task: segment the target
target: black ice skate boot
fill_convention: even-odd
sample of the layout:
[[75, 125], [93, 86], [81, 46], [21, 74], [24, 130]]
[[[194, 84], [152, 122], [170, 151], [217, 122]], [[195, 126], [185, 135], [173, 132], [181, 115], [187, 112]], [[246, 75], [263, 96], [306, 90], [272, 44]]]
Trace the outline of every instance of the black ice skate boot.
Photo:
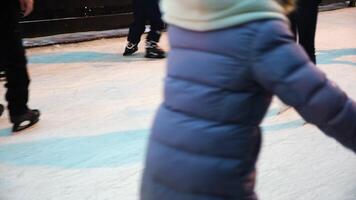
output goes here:
[[157, 42], [153, 41], [147, 41], [146, 44], [146, 53], [145, 57], [147, 58], [160, 59], [167, 57], [165, 55], [165, 52], [158, 46]]
[[0, 67], [0, 81], [6, 81], [6, 75], [4, 70]]
[[12, 130], [13, 132], [17, 132], [25, 129], [30, 127], [35, 124], [39, 121], [40, 111], [38, 110], [28, 110], [25, 114], [18, 116], [11, 116], [10, 119], [13, 124], [13, 128]]
[[133, 44], [135, 43], [128, 42], [127, 46], [125, 48], [125, 52], [124, 50], [123, 56], [127, 56], [131, 55], [137, 51], [138, 51], [138, 44]]
[[0, 105], [0, 116], [2, 116], [4, 109], [4, 107], [1, 103]]

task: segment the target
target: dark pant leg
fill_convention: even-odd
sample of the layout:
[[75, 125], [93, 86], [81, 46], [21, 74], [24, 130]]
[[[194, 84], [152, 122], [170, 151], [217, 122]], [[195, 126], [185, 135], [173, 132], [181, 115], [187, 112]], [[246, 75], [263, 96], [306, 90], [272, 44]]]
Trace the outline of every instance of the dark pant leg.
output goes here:
[[299, 39], [299, 43], [303, 46], [309, 56], [314, 63], [316, 63], [315, 48], [315, 38], [317, 22], [318, 10], [318, 2], [316, 1], [306, 0], [305, 5], [302, 5], [299, 12], [298, 13], [300, 21], [298, 24]]
[[295, 28], [297, 35], [298, 40], [300, 44], [305, 50], [308, 55], [313, 62], [316, 63], [315, 48], [315, 38], [317, 22], [318, 8], [318, 1], [316, 0], [300, 0], [298, 4], [297, 10], [291, 15], [292, 29]]
[[145, 26], [147, 19], [146, 20], [145, 9], [145, 3], [143, 3], [147, 0], [134, 0], [133, 3], [133, 7], [134, 21], [130, 26], [128, 38], [128, 41], [136, 44], [140, 42], [141, 37], [145, 30]]
[[297, 17], [296, 12], [292, 12], [288, 17], [290, 21], [291, 32], [292, 31], [294, 35], [294, 40], [297, 41]]
[[161, 38], [161, 32], [164, 28], [164, 23], [162, 19], [161, 12], [160, 12], [158, 0], [146, 0], [147, 3], [146, 8], [147, 17], [149, 21], [150, 25], [150, 29], [151, 29], [147, 37], [148, 42], [149, 41], [152, 41], [159, 42], [160, 36]]
[[22, 38], [20, 29], [18, 23], [20, 11], [18, 1], [6, 1], [5, 5], [2, 5], [0, 17], [0, 23], [2, 28], [0, 36], [1, 45], [0, 46], [0, 64], [4, 69], [6, 74], [6, 78], [7, 82], [5, 86], [7, 87], [6, 98], [8, 102], [8, 107], [10, 114], [10, 116], [21, 115], [27, 112], [28, 108], [27, 106], [28, 98], [28, 87], [30, 82], [26, 66], [27, 64], [24, 48], [22, 44]]

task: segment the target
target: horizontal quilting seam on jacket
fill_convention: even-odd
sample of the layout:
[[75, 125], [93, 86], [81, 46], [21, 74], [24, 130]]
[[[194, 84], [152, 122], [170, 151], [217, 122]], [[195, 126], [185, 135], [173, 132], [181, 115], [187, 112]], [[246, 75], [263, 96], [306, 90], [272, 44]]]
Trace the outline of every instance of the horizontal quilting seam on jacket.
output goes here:
[[152, 134], [151, 136], [151, 140], [152, 139], [161, 145], [162, 145], [175, 151], [181, 152], [181, 153], [196, 157], [213, 159], [218, 160], [227, 160], [234, 161], [243, 160], [243, 158], [239, 158], [223, 156], [219, 155], [212, 155], [200, 152], [197, 152], [189, 150], [183, 147], [183, 148], [181, 147], [169, 144], [168, 144], [164, 141], [163, 141], [158, 137], [154, 134]]
[[[241, 159], [227, 159], [222, 157], [216, 158], [217, 157], [208, 156], [201, 154], [194, 154], [184, 150], [173, 147], [163, 143], [155, 138], [151, 138], [154, 146], [160, 145], [160, 148], [165, 148], [169, 150], [161, 149], [163, 151], [174, 151], [170, 153], [175, 155], [179, 154], [183, 157], [184, 155], [184, 160], [188, 160], [186, 162], [190, 163], [193, 161], [201, 165], [205, 162], [212, 162], [212, 165], [208, 164], [209, 165], [203, 165], [208, 167], [207, 170], [213, 170], [216, 176], [224, 179], [232, 181], [236, 184], [243, 184], [243, 180], [255, 167], [255, 161], [252, 161], [245, 157]], [[228, 162], [232, 162], [233, 164], [229, 166], [229, 169], [221, 168], [219, 170], [219, 164], [227, 162], [229, 160]], [[151, 174], [150, 176], [156, 178], [162, 176], [159, 172], [158, 175]], [[188, 164], [182, 169], [186, 170], [191, 171]], [[226, 173], [235, 178], [228, 178]], [[242, 166], [238, 168], [235, 168], [237, 164]], [[159, 180], [162, 182], [166, 183], [165, 181]], [[169, 170], [165, 172], [170, 173]], [[175, 186], [181, 185], [180, 183]], [[200, 193], [206, 193], [205, 191]], [[212, 193], [207, 193], [210, 194]]]
[[251, 75], [255, 81], [259, 84], [254, 71], [254, 66], [256, 66], [259, 61], [258, 53], [256, 50], [257, 46], [257, 40], [259, 36], [261, 33], [261, 28], [256, 28], [256, 34], [254, 36], [254, 40], [253, 38], [250, 50], [249, 57], [248, 57], [251, 64], [248, 68], [250, 72]]
[[163, 102], [163, 104], [166, 108], [176, 112], [179, 112], [183, 114], [188, 115], [190, 117], [198, 119], [203, 119], [207, 121], [220, 122], [220, 123], [231, 124], [237, 124], [245, 126], [249, 126], [252, 127], [257, 126], [259, 125], [254, 125], [241, 122], [242, 121], [230, 120], [221, 120], [217, 119], [209, 118], [206, 116], [194, 114], [191, 112], [184, 110], [176, 108], [171, 107], [171, 106], [166, 104], [166, 102]]
[[[277, 24], [274, 26], [282, 26], [286, 28], [288, 28], [284, 22], [280, 20], [270, 19], [272, 20], [265, 20], [266, 23], [256, 29], [256, 33], [254, 39], [251, 41], [253, 42], [251, 46], [251, 52], [259, 52], [260, 50], [264, 52], [269, 51], [278, 45], [275, 44], [282, 43], [289, 44], [288, 41], [290, 40], [294, 42], [293, 37], [293, 36], [288, 34], [285, 32], [280, 33], [278, 32], [274, 32], [277, 34], [273, 35], [269, 34], [269, 32], [265, 29], [269, 30], [278, 31], [280, 30], [271, 29], [272, 24]], [[266, 45], [260, 46], [258, 47], [263, 47], [262, 49], [258, 48], [257, 48], [261, 41], [269, 41], [266, 43], [270, 43], [272, 40], [274, 45]], [[264, 37], [268, 37], [267, 40], [263, 40]], [[258, 55], [253, 55], [254, 58]], [[280, 38], [277, 41], [276, 38]], [[268, 36], [265, 35], [268, 34]], [[258, 50], [258, 51], [255, 50], [259, 49]]]
[[[180, 190], [168, 183], [167, 183], [159, 178], [151, 176], [152, 182], [156, 183], [154, 184], [159, 184], [160, 187], [164, 187], [169, 190], [171, 190], [178, 193], [183, 193], [194, 196], [197, 196], [201, 198], [206, 197], [204, 198], [209, 198], [209, 200], [213, 200], [210, 198], [214, 198], [214, 200], [242, 200], [240, 199], [235, 199], [240, 197], [237, 197], [224, 195], [220, 195], [208, 193], [197, 191], [190, 191]], [[165, 198], [164, 200], [166, 200]], [[201, 197], [202, 196], [204, 197]]]
[[[252, 46], [254, 47], [254, 51], [252, 51], [251, 57], [254, 58], [251, 63], [253, 63], [253, 64], [261, 60], [255, 58], [260, 58], [259, 54], [260, 55], [264, 55], [267, 51], [268, 53], [278, 51], [282, 47], [286, 46], [291, 45], [288, 41], [287, 38], [283, 38], [276, 41], [271, 40], [274, 42], [268, 41], [268, 45], [266, 44], [258, 46], [257, 45], [257, 38], [256, 40]], [[261, 53], [262, 52], [264, 53]]]
[[[276, 89], [277, 87], [281, 85], [281, 86], [290, 85], [289, 83], [289, 79], [295, 75], [297, 74], [297, 72], [304, 70], [308, 67], [307, 65], [311, 63], [309, 62], [305, 62], [304, 64], [296, 63], [293, 64], [291, 68], [293, 70], [286, 72], [286, 75], [282, 78], [281, 78], [279, 82], [275, 82], [275, 83], [272, 90]], [[314, 93], [318, 91], [312, 91], [311, 94], [307, 94], [306, 97], [306, 99], [304, 99], [300, 102], [299, 103], [294, 105], [289, 105], [299, 109], [300, 107], [300, 106], [304, 105], [308, 102], [309, 102], [312, 97], [312, 94], [316, 94]], [[318, 88], [314, 88], [317, 89], [323, 85], [318, 85]], [[325, 78], [323, 83], [325, 84], [326, 79]]]
[[[325, 124], [323, 125], [319, 125], [321, 129], [322, 128], [327, 128], [328, 125], [329, 127], [330, 122], [335, 120], [336, 119], [342, 114], [343, 114], [343, 112], [350, 101], [350, 100], [345, 99], [348, 100], [344, 102], [333, 116], [326, 120]], [[356, 137], [355, 135], [354, 137]], [[356, 122], [355, 123], [356, 125]]]
[[[341, 134], [337, 131], [335, 131], [335, 124], [340, 126], [340, 120], [344, 120], [346, 118], [344, 117], [349, 117], [350, 113], [348, 110], [349, 106], [353, 106], [353, 103], [350, 99], [344, 103], [341, 110], [337, 114], [334, 118], [329, 120], [327, 125], [326, 122], [323, 126], [319, 126], [320, 129], [326, 131], [326, 135], [333, 137], [335, 139], [340, 142], [351, 150], [356, 152], [356, 123], [353, 124], [352, 127]], [[332, 123], [331, 120], [335, 120], [336, 122], [337, 123]], [[356, 118], [354, 119], [350, 119], [352, 120], [356, 120]]]
[[[261, 86], [262, 86], [269, 91], [278, 91], [282, 86], [282, 88], [289, 85], [289, 86], [293, 86], [288, 82], [291, 77], [292, 77], [300, 71], [305, 70], [307, 66], [311, 62], [305, 61], [303, 62], [296, 62], [289, 66], [284, 67], [288, 67], [288, 71], [286, 71], [282, 74], [278, 75], [271, 79], [267, 82], [269, 84], [265, 85], [264, 86], [263, 81], [261, 82], [261, 77], [258, 77], [257, 72], [254, 71], [253, 74], [257, 82], [260, 82]], [[305, 101], [304, 99], [304, 102], [293, 102], [298, 104], [293, 104], [291, 101], [293, 107], [298, 107], [302, 105]], [[258, 67], [263, 67], [261, 66], [257, 66], [257, 62], [255, 62], [254, 65], [255, 70], [258, 70]], [[279, 51], [280, 48], [277, 48], [272, 51]], [[291, 44], [289, 44], [284, 44], [281, 46], [287, 46]]]
[[304, 105], [308, 106], [310, 101], [317, 96], [320, 91], [327, 86], [327, 79], [324, 79], [323, 82], [321, 82], [317, 85], [315, 87], [311, 92], [310, 90], [310, 93], [306, 95], [306, 97], [305, 101], [300, 103], [300, 105], [293, 106], [297, 109], [297, 110], [302, 108], [300, 107]]
[[178, 49], [191, 51], [202, 52], [209, 54], [218, 55], [224, 57], [226, 57], [232, 59], [236, 59], [236, 57], [232, 54], [226, 54], [226, 52], [212, 51], [211, 49], [197, 48], [193, 46], [191, 47], [187, 47], [176, 45], [178, 46], [173, 45], [175, 46], [171, 46], [171, 49]]
[[169, 144], [163, 141], [158, 137], [153, 134], [151, 138], [155, 141], [161, 145], [162, 145], [175, 151], [177, 151], [187, 155], [196, 157], [213, 159], [220, 160], [227, 160], [234, 161], [243, 160], [243, 158], [236, 158], [224, 156], [218, 155], [210, 155], [205, 153], [195, 152], [187, 149], [183, 147], [183, 148]]
[[[212, 54], [208, 52], [192, 50], [187, 48], [188, 49], [181, 49], [172, 49], [170, 54], [171, 58], [168, 61], [167, 73], [168, 75], [195, 82], [203, 83], [211, 85], [233, 91], [238, 91], [239, 83], [243, 82], [249, 86], [253, 86], [255, 83], [252, 81], [251, 76], [248, 76], [247, 59], [239, 58], [231, 58], [224, 55], [216, 54]], [[187, 58], [181, 59], [178, 57], [182, 55]], [[193, 72], [195, 73], [187, 73], [187, 71]], [[174, 63], [171, 62], [173, 59]]]
[[345, 98], [342, 104], [337, 111], [330, 116], [332, 117], [327, 118], [324, 124], [325, 125], [320, 124], [317, 126], [320, 126], [322, 128], [327, 128], [325, 127], [329, 125], [327, 124], [330, 124], [330, 122], [335, 120], [336, 119], [342, 114], [343, 114], [343, 112], [348, 104], [349, 100], [346, 98]]
[[176, 75], [167, 74], [167, 77], [174, 79], [176, 79], [181, 81], [190, 82], [199, 85], [207, 87], [220, 89], [224, 90], [228, 92], [235, 93], [246, 93], [250, 92], [251, 93], [256, 91], [258, 90], [251, 90], [254, 89], [259, 89], [256, 87], [250, 87], [242, 89], [239, 89], [233, 90], [229, 88], [219, 86], [219, 85], [214, 84], [210, 82], [206, 82], [195, 80], [190, 79], [182, 76]]
[[[336, 116], [335, 114], [334, 122], [333, 122], [329, 120], [327, 125], [326, 122], [323, 126], [319, 126], [320, 129], [326, 132], [326, 135], [332, 137], [341, 143], [346, 147], [353, 151], [356, 151], [356, 134], [355, 136], [356, 128], [356, 117], [354, 113], [355, 110], [349, 108], [355, 108], [355, 104], [352, 100], [348, 99], [343, 105], [341, 110], [340, 111]], [[346, 127], [342, 125], [349, 125], [349, 127]], [[342, 132], [338, 131], [341, 127], [342, 131]]]
[[[270, 84], [274, 87], [272, 88], [275, 88], [275, 86], [281, 83], [283, 83], [291, 76], [296, 73], [296, 71], [303, 69], [305, 66], [309, 64], [309, 62], [295, 62], [294, 64], [293, 62], [291, 66], [284, 66], [289, 68], [289, 70], [284, 72], [283, 76], [279, 77], [279, 81], [273, 80], [273, 84]], [[281, 45], [277, 47], [279, 48], [274, 48], [269, 51], [269, 53], [280, 51], [281, 48], [284, 47], [292, 45], [288, 43], [285, 43]], [[252, 64], [256, 67], [259, 61], [256, 61]], [[255, 57], [259, 58], [261, 57], [257, 56]], [[254, 75], [256, 74], [252, 72]]]
[[[180, 129], [185, 130], [189, 132], [193, 131], [194, 132], [202, 132], [205, 134], [215, 136], [215, 135], [220, 136], [225, 135], [232, 140], [234, 140], [238, 138], [242, 139], [247, 136], [241, 135], [244, 133], [249, 132], [248, 137], [255, 137], [259, 135], [260, 129], [258, 125], [245, 125], [237, 123], [232, 123], [230, 124], [222, 122], [214, 121], [193, 117], [179, 111], [174, 110], [162, 104], [158, 110], [156, 116], [160, 118], [166, 118], [163, 128], [159, 123], [154, 122], [153, 131], [156, 132], [156, 127], [160, 127], [158, 132], [161, 136], [160, 132], [164, 130], [170, 132], [170, 126], [173, 124], [180, 124]], [[195, 126], [193, 127], [184, 122], [194, 122]], [[199, 134], [193, 134], [196, 135], [201, 135]]]
[[[187, 153], [188, 154], [198, 155], [202, 157], [219, 158], [231, 160], [241, 160], [240, 158], [234, 157], [223, 156], [215, 155], [206, 154], [193, 151], [191, 151], [187, 149], [180, 148], [179, 146], [175, 146], [175, 145], [168, 144], [164, 141], [160, 139], [160, 138], [155, 135], [157, 134], [152, 134], [152, 138], [154, 139], [161, 144], [176, 150], [181, 151], [181, 150]], [[249, 127], [252, 128], [257, 128], [259, 127], [251, 126]], [[177, 112], [167, 108], [165, 109], [169, 109], [172, 112]], [[248, 126], [244, 127], [244, 128], [248, 129], [249, 128]]]
[[[252, 67], [248, 69], [250, 69], [250, 73], [254, 78], [256, 81], [258, 80], [255, 75], [255, 73], [253, 69], [260, 61], [260, 51], [267, 52], [271, 52], [272, 48], [274, 52], [276, 50], [277, 50], [281, 47], [276, 43], [277, 41], [274, 41], [272, 46], [271, 44], [266, 49], [266, 45], [261, 46], [265, 48], [261, 49], [260, 48], [259, 46], [262, 39], [263, 42], [263, 38], [260, 38], [265, 35], [267, 31], [264, 29], [270, 29], [271, 24], [274, 24], [279, 23], [276, 25], [280, 25], [280, 23], [284, 23], [280, 20], [276, 20], [272, 19], [274, 20], [265, 20], [268, 22], [262, 26], [261, 26], [256, 29], [256, 33], [254, 38], [252, 41], [250, 55], [249, 59]], [[287, 41], [288, 39], [292, 39], [290, 35], [283, 35], [283, 38], [278, 40], [278, 42], [283, 44], [283, 46], [286, 45], [290, 45]], [[271, 43], [270, 42], [271, 41], [275, 40], [275, 38], [267, 38], [269, 39], [267, 43]], [[282, 37], [282, 35], [278, 35], [278, 37]], [[271, 35], [273, 36], [271, 37], [277, 37], [275, 36]], [[276, 48], [279, 47], [278, 49]]]
[[283, 84], [286, 81], [292, 76], [298, 72], [296, 71], [303, 70], [306, 66], [306, 64], [307, 66], [309, 62], [302, 62], [300, 63], [293, 63], [290, 67], [289, 65], [289, 70], [285, 72], [284, 76], [280, 79]]

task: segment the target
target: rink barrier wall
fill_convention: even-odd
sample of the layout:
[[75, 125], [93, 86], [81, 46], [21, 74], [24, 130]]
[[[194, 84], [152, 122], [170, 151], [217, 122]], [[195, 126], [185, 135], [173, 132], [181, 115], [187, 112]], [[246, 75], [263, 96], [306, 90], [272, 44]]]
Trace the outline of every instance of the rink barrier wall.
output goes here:
[[[24, 18], [21, 22], [23, 30], [23, 36], [26, 38], [32, 38], [72, 33], [95, 31], [103, 31], [127, 28], [133, 20], [131, 5], [131, 0], [88, 0], [84, 2], [79, 0], [62, 0], [60, 4], [56, 4], [57, 0], [36, 0], [36, 9], [28, 18]], [[320, 7], [320, 11], [324, 11], [337, 9], [347, 7], [347, 1], [343, 0], [323, 0]], [[85, 41], [98, 38], [94, 36], [81, 39], [77, 37], [74, 39], [70, 37], [59, 43], [66, 43], [65, 41], [75, 42], [81, 40]], [[41, 46], [40, 44], [30, 43], [26, 47]], [[57, 41], [50, 41], [49, 43], [45, 43], [44, 45], [50, 44]], [[126, 36], [125, 34], [113, 35], [116, 36]], [[113, 37], [112, 33], [109, 37]]]

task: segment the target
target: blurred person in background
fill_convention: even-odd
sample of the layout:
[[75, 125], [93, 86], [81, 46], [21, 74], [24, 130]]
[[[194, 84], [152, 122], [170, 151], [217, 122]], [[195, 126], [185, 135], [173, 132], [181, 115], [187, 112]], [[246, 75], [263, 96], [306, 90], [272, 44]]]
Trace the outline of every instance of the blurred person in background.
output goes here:
[[[34, 3], [33, 0], [5, 0], [1, 2], [0, 21], [1, 28], [0, 35], [1, 44], [0, 47], [0, 65], [5, 71], [6, 84], [5, 85], [7, 89], [6, 95], [6, 99], [8, 102], [8, 108], [11, 122], [13, 125], [13, 132], [20, 131], [29, 127], [39, 121], [40, 112], [37, 110], [33, 110], [28, 108], [27, 104], [29, 96], [29, 85], [30, 81], [27, 69], [27, 60], [25, 54], [25, 50], [23, 46], [21, 32], [19, 26], [19, 19], [23, 16], [27, 16], [32, 12]], [[0, 111], [4, 111], [4, 107], [1, 104]]]
[[291, 29], [295, 36], [295, 40], [302, 46], [314, 64], [316, 64], [315, 45], [315, 37], [317, 24], [318, 10], [318, 6], [322, 0], [298, 0], [297, 5], [295, 11], [290, 14], [289, 17], [291, 24]]
[[293, 0], [261, 0], [257, 1], [245, 0], [162, 0], [163, 19], [169, 24], [168, 35], [171, 50], [168, 60], [164, 88], [163, 102], [157, 112], [151, 130], [142, 181], [140, 200], [204, 200], [213, 199], [256, 200], [257, 196], [254, 191], [256, 176], [256, 165], [262, 141], [260, 125], [271, 102], [273, 95], [277, 95], [284, 103], [293, 107], [308, 122], [315, 125], [327, 135], [335, 139], [347, 148], [356, 152], [356, 104], [318, 69], [299, 45], [295, 43], [287, 15], [293, 6]]
[[164, 28], [164, 23], [161, 18], [161, 12], [160, 12], [158, 0], [133, 0], [133, 8], [134, 22], [130, 25], [128, 37], [128, 42], [124, 52], [122, 56], [127, 56], [131, 55], [137, 51], [138, 51], [138, 45], [141, 39], [142, 34], [145, 32], [145, 28], [147, 21], [150, 25], [150, 30], [147, 36], [146, 41], [146, 51], [145, 58], [151, 58], [156, 59], [165, 58], [165, 53], [158, 45], [161, 35], [161, 33]]

